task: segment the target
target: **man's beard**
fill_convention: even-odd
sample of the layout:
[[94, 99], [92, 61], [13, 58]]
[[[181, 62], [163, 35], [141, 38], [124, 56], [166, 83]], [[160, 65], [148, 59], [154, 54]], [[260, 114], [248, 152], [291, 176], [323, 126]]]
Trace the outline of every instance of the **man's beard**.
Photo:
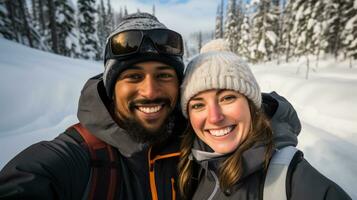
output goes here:
[[153, 144], [160, 143], [166, 140], [171, 135], [172, 135], [174, 124], [174, 116], [170, 116], [165, 119], [165, 120], [162, 126], [156, 131], [155, 132], [149, 131], [144, 127], [141, 123], [134, 119], [128, 119], [124, 121], [125, 127], [124, 126], [125, 129], [133, 140], [140, 143], [144, 143]]
[[[162, 125], [158, 130], [154, 131], [150, 131], [145, 128], [137, 119], [133, 118], [125, 118], [119, 119], [120, 113], [115, 108], [116, 117], [121, 127], [125, 129], [130, 137], [135, 141], [140, 143], [144, 143], [153, 144], [160, 143], [164, 141], [172, 134], [174, 126], [175, 116], [171, 115], [171, 114], [167, 116]], [[159, 98], [154, 100], [150, 100], [142, 99], [130, 102], [129, 105], [129, 110], [133, 113], [136, 108], [136, 105], [140, 104], [141, 105], [156, 103], [159, 104], [164, 102], [164, 106], [168, 106], [170, 111], [169, 113], [172, 113], [173, 109], [170, 105], [171, 105], [171, 100], [164, 98]]]

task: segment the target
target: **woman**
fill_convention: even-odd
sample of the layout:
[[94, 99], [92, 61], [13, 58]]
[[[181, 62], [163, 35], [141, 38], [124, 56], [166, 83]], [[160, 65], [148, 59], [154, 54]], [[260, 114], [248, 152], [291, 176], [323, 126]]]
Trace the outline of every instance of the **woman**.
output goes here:
[[[184, 116], [188, 118], [190, 123], [183, 140], [181, 159], [179, 165], [179, 190], [185, 199], [262, 199], [266, 172], [275, 149], [272, 140], [272, 130], [269, 122], [263, 113], [261, 107], [262, 100], [259, 86], [249, 67], [237, 57], [234, 53], [226, 51], [225, 44], [216, 40], [202, 48], [209, 52], [202, 53], [189, 62], [187, 67], [182, 87], [181, 105]], [[295, 158], [295, 165], [290, 171], [291, 176], [287, 185], [286, 190], [288, 199], [351, 199], [348, 195], [337, 185], [322, 175], [298, 154], [301, 157]]]

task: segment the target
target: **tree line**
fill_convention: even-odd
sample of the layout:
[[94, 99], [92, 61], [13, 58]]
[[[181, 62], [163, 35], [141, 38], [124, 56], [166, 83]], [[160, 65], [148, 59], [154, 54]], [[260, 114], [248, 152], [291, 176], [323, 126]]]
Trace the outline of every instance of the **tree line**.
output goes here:
[[267, 0], [255, 1], [249, 4], [242, 0], [228, 0], [226, 8], [224, 11], [224, 2], [222, 0], [217, 8], [215, 34], [215, 38], [224, 38], [228, 40], [234, 52], [252, 62], [261, 62], [268, 61], [273, 59], [289, 61], [289, 59], [296, 57], [308, 57], [315, 56], [318, 61], [321, 56], [328, 54], [333, 54], [335, 58], [350, 59], [350, 60], [357, 59], [357, 1], [353, 0]]
[[95, 0], [77, 0], [76, 5], [70, 0], [33, 0], [29, 1], [23, 0], [0, 0], [0, 36], [13, 41], [38, 49], [70, 57], [97, 60], [101, 60], [103, 55], [103, 50], [107, 36], [121, 21], [124, 16], [128, 14], [126, 6], [120, 8], [119, 12], [115, 12], [112, 7], [110, 0], [101, 0], [97, 5]]

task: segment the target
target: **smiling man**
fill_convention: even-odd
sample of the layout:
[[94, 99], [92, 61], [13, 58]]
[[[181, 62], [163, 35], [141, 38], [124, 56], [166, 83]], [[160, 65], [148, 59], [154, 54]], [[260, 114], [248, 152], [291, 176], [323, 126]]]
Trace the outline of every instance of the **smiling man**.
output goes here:
[[79, 102], [78, 117], [80, 123], [75, 125], [52, 141], [35, 144], [22, 152], [6, 165], [0, 173], [0, 199], [123, 199], [128, 200], [155, 199], [175, 199], [177, 194], [175, 190], [179, 152], [179, 136], [185, 127], [185, 121], [177, 109], [177, 103], [179, 96], [179, 85], [182, 79], [184, 66], [182, 59], [183, 51], [183, 44], [181, 35], [168, 29], [153, 16], [145, 13], [136, 13], [126, 17], [112, 34], [108, 38], [106, 46], [104, 62], [105, 66], [104, 73], [90, 79], [83, 88]]

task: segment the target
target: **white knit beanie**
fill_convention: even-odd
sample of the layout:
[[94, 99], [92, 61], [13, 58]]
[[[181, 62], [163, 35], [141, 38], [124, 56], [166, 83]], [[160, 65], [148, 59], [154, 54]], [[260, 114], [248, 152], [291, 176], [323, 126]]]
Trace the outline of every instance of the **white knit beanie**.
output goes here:
[[[262, 98], [259, 86], [253, 74], [247, 64], [235, 54], [225, 50], [229, 47], [221, 47], [228, 44], [224, 42], [218, 42], [214, 40], [207, 44], [200, 50], [209, 48], [204, 47], [208, 44], [210, 46], [209, 50], [202, 53], [195, 57], [189, 62], [185, 72], [184, 79], [181, 88], [181, 106], [183, 114], [187, 119], [187, 105], [190, 99], [199, 93], [207, 90], [216, 89], [228, 89], [236, 91], [244, 95], [253, 102], [258, 109], [261, 107]], [[214, 48], [211, 46], [217, 46]]]

